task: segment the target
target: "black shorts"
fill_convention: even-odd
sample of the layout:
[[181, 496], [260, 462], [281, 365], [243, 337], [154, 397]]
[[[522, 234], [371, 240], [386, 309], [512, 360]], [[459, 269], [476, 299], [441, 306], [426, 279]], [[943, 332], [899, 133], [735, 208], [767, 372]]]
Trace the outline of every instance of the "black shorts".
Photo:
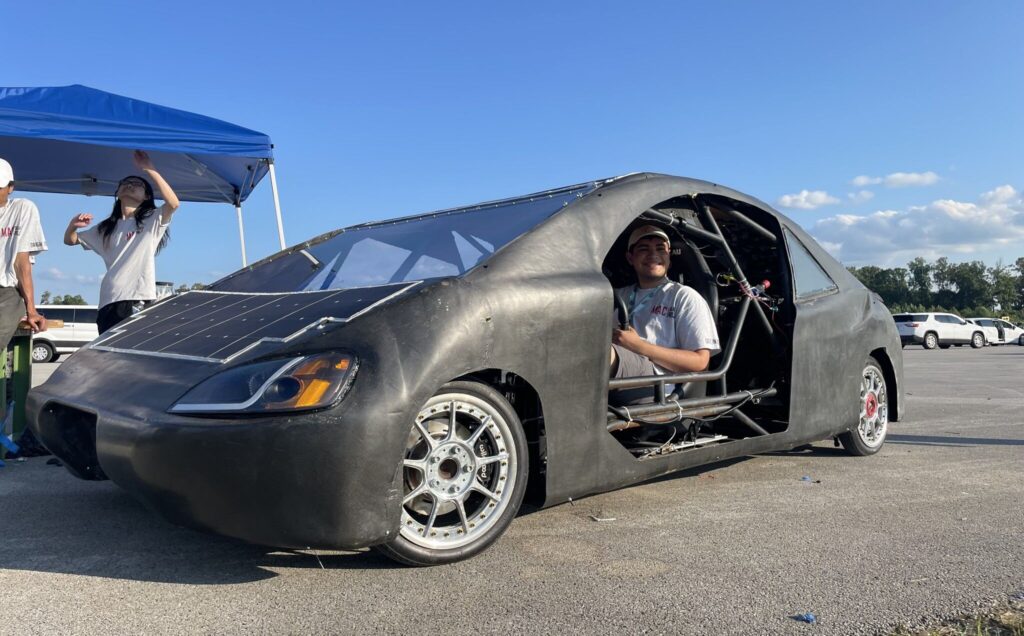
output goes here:
[[102, 334], [119, 323], [137, 313], [154, 301], [148, 301], [127, 300], [123, 301], [117, 301], [106, 305], [99, 309], [98, 313], [97, 322], [98, 332]]

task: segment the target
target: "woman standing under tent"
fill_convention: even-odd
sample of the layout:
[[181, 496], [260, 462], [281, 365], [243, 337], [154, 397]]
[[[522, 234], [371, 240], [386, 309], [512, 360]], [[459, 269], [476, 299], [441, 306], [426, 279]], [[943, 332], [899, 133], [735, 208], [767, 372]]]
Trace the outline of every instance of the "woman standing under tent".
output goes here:
[[168, 227], [172, 216], [179, 206], [179, 200], [171, 188], [155, 168], [147, 153], [137, 150], [133, 157], [136, 166], [155, 183], [164, 202], [158, 209], [155, 204], [153, 187], [148, 179], [132, 175], [120, 180], [115, 193], [115, 202], [110, 216], [92, 228], [86, 229], [92, 221], [94, 215], [86, 213], [77, 214], [71, 220], [63, 237], [66, 245], [81, 244], [85, 249], [94, 251], [103, 258], [107, 270], [101, 282], [98, 318], [98, 329], [101, 334], [156, 299], [155, 257], [169, 240]]

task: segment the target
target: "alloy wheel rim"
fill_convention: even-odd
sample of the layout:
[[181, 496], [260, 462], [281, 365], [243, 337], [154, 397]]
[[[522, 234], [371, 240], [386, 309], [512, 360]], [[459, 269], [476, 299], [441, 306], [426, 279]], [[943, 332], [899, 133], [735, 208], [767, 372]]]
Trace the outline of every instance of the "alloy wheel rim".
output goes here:
[[403, 463], [404, 490], [400, 533], [405, 539], [418, 546], [431, 549], [455, 549], [471, 543], [486, 533], [497, 521], [510, 503], [516, 478], [516, 449], [507, 423], [501, 413], [485, 401], [467, 394], [445, 394], [431, 399], [418, 414], [410, 434]]
[[858, 427], [858, 433], [862, 441], [868, 446], [873, 448], [878, 446], [884, 441], [888, 422], [888, 410], [887, 391], [883, 375], [877, 367], [869, 366], [864, 369], [862, 376], [860, 395], [860, 419]]

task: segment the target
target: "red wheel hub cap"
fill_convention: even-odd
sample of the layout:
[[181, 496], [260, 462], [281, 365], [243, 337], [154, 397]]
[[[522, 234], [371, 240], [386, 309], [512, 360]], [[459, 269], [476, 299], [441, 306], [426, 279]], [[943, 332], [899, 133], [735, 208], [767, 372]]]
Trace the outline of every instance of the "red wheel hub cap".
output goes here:
[[866, 416], [870, 418], [874, 417], [876, 412], [877, 412], [878, 404], [876, 396], [872, 393], [869, 393], [866, 398], [865, 403], [865, 408]]

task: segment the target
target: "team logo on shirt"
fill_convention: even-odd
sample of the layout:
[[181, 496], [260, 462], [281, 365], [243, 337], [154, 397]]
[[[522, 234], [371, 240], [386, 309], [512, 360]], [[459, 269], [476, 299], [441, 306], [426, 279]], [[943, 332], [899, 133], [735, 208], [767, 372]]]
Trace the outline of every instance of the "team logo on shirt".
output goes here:
[[5, 238], [17, 235], [21, 233], [21, 228], [17, 225], [13, 226], [0, 228], [0, 236]]
[[671, 306], [659, 305], [655, 305], [651, 311], [652, 316], [663, 316], [667, 317], [671, 319], [675, 318], [675, 308]]

